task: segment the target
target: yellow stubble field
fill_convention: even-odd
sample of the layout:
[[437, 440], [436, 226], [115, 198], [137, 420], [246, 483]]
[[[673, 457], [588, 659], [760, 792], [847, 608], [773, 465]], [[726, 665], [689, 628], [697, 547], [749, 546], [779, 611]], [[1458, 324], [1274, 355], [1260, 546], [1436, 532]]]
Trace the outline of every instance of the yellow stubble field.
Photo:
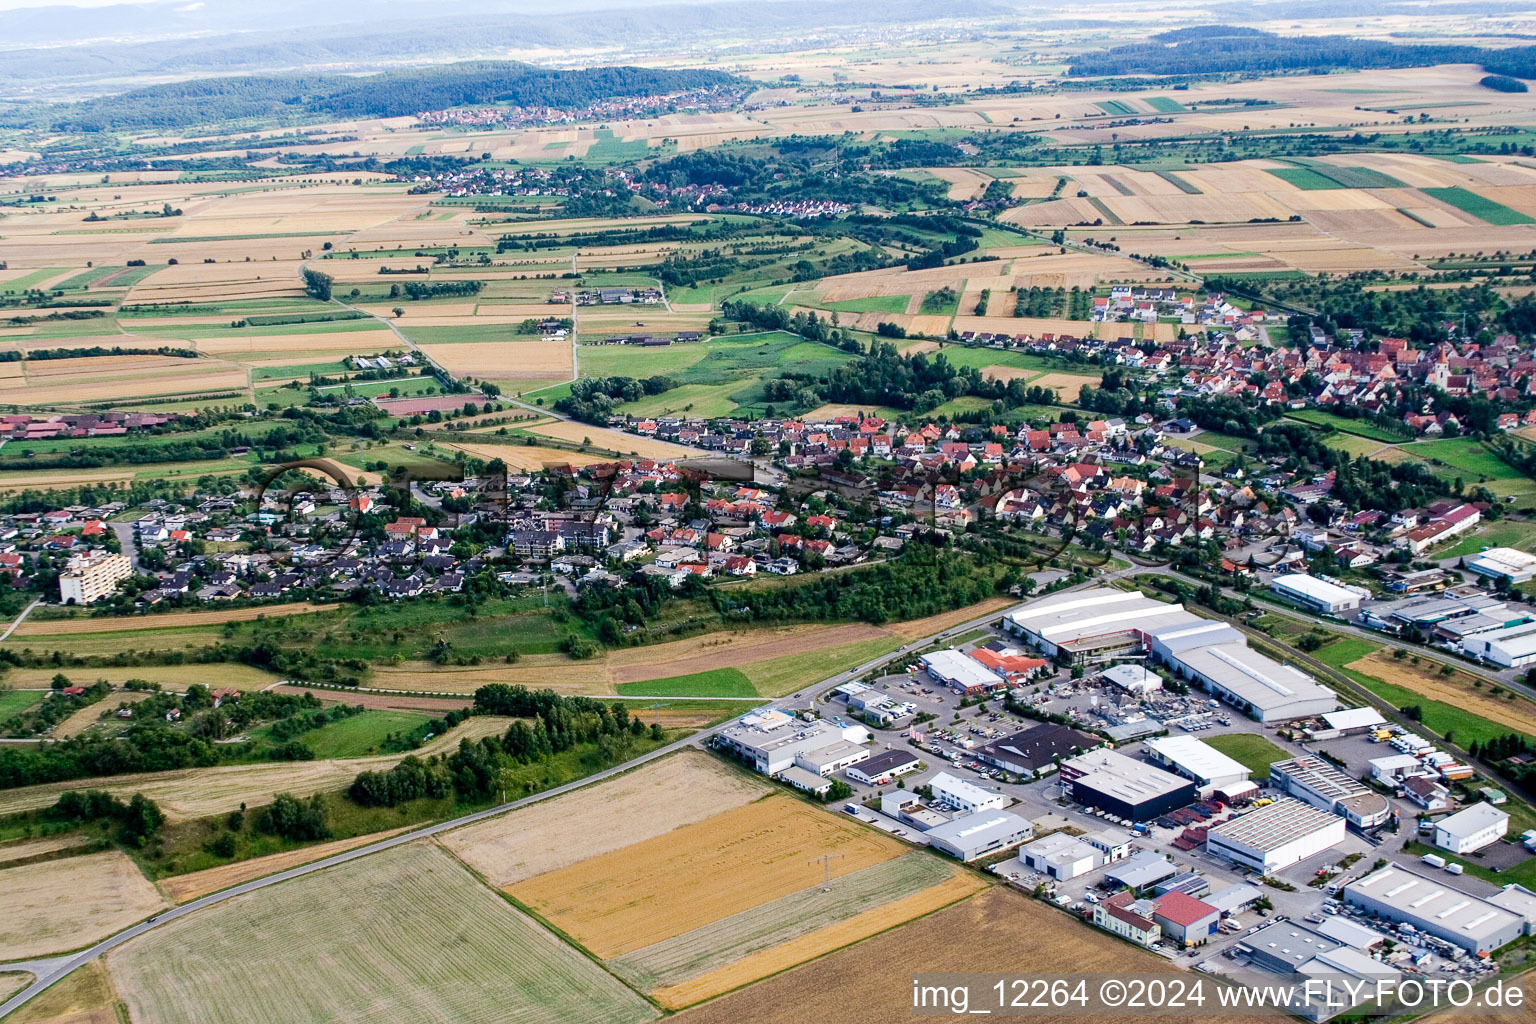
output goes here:
[[550, 872], [512, 886], [508, 892], [602, 959], [618, 956], [816, 884], [822, 876], [821, 865], [809, 862], [830, 853], [829, 872], [835, 878], [898, 856], [906, 849], [900, 842], [786, 796], [776, 795], [714, 816], [654, 838]]

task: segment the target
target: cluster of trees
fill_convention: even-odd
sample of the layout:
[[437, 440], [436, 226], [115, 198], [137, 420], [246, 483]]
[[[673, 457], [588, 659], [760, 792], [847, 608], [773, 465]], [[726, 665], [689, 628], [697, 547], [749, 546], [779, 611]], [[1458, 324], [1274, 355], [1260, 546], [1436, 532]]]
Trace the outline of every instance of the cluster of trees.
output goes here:
[[103, 791], [88, 790], [84, 791], [69, 791], [63, 794], [50, 810], [49, 817], [73, 823], [84, 824], [106, 822], [116, 824], [118, 840], [126, 845], [141, 848], [160, 831], [164, 824], [164, 815], [156, 803], [140, 793], [136, 794], [126, 803]]
[[586, 423], [606, 424], [616, 405], [622, 402], [634, 402], [648, 395], [657, 395], [677, 387], [677, 380], [659, 375], [639, 380], [633, 377], [587, 377], [571, 382], [571, 394], [555, 401], [555, 411]]
[[306, 293], [311, 297], [321, 301], [330, 301], [332, 297], [333, 279], [329, 274], [311, 268], [305, 267], [302, 271], [302, 279]]
[[1064, 316], [1076, 320], [1087, 320], [1092, 312], [1092, 294], [1077, 287], [1070, 289], [1031, 286], [1027, 289], [1020, 289], [1015, 296], [1015, 316], [1044, 318]]
[[24, 354], [18, 351], [8, 351], [0, 354], [0, 362], [17, 362], [24, 358], [31, 361], [114, 356], [154, 355], [192, 359], [199, 358], [195, 350], [171, 346], [143, 347], [107, 346], [91, 346], [77, 349], [62, 348], [38, 349], [29, 351]]
[[609, 706], [591, 698], [562, 696], [547, 690], [531, 691], [521, 686], [493, 684], [478, 689], [472, 713], [516, 717], [503, 736], [463, 741], [452, 755], [424, 759], [409, 757], [387, 771], [359, 773], [348, 792], [353, 801], [365, 807], [395, 806], [413, 799], [455, 797], [464, 802], [487, 799], [501, 788], [501, 770], [510, 766], [536, 763], [581, 746], [594, 747], [609, 764], [624, 760], [632, 754], [634, 741], [646, 735], [657, 742], [664, 737], [658, 725], [648, 728], [619, 701]]
[[443, 297], [464, 297], [477, 295], [484, 287], [485, 281], [476, 279], [451, 281], [427, 282], [410, 281], [403, 284], [391, 284], [389, 298], [404, 297], [411, 300], [429, 299]]
[[730, 622], [755, 622], [853, 620], [874, 623], [920, 618], [978, 602], [994, 595], [998, 581], [974, 559], [915, 540], [901, 558], [847, 573], [821, 574], [795, 586], [763, 590], [712, 589], [708, 594], [717, 611]]
[[1073, 77], [1143, 75], [1177, 77], [1236, 74], [1302, 72], [1318, 73], [1336, 69], [1411, 68], [1454, 63], [1479, 64], [1491, 72], [1522, 78], [1536, 78], [1536, 49], [1530, 46], [1493, 50], [1455, 43], [1396, 44], [1380, 40], [1333, 36], [1280, 36], [1251, 28], [1227, 26], [1202, 26], [1165, 32], [1142, 41], [1084, 55], [1074, 60], [1068, 74]]
[[29, 127], [64, 132], [94, 132], [123, 129], [180, 127], [252, 118], [289, 123], [374, 117], [397, 117], [456, 106], [500, 103], [577, 108], [614, 97], [645, 96], [728, 86], [736, 80], [720, 71], [609, 67], [572, 70], [547, 69], [516, 62], [477, 61], [388, 71], [364, 76], [320, 75], [271, 75], [207, 78], [156, 85], [73, 103], [24, 107], [3, 119], [6, 127]]

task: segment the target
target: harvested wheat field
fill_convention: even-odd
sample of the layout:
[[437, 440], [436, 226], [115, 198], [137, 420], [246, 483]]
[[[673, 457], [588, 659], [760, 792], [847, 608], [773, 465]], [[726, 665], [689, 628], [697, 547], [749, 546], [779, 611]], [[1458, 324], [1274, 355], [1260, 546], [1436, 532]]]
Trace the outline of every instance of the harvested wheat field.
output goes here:
[[757, 800], [772, 790], [766, 782], [700, 752], [687, 749], [606, 781], [444, 834], [440, 842], [493, 885], [500, 888], [644, 842]]
[[7, 1024], [120, 1024], [123, 1011], [103, 963], [98, 960], [86, 964], [69, 974], [5, 1019]]
[[1057, 392], [1059, 400], [1066, 403], [1076, 403], [1081, 389], [1085, 385], [1094, 385], [1098, 383], [1097, 378], [1086, 376], [1063, 373], [1048, 373], [1030, 381], [1031, 386], [1050, 388]]
[[125, 854], [115, 850], [0, 870], [0, 904], [6, 911], [0, 918], [0, 960], [16, 960], [75, 949], [105, 937], [161, 909], [167, 903], [139, 869]]
[[[846, 1024], [852, 1006], [861, 1021], [898, 1021], [911, 1017], [911, 992], [907, 981], [913, 973], [1050, 972], [1176, 972], [1171, 963], [1005, 888], [996, 885], [970, 899], [848, 947], [682, 1014], [676, 1019], [683, 1024]], [[1081, 1019], [1071, 1012], [1034, 1018], [1061, 1024]], [[1143, 1018], [1128, 1014], [1099, 1020], [1127, 1024]], [[805, 992], [818, 993], [814, 1001], [804, 999]]]
[[[142, 680], [160, 683], [164, 689], [179, 690], [194, 683], [202, 683], [212, 688], [231, 686], [239, 688], [263, 688], [279, 680], [280, 676], [256, 667], [231, 662], [212, 664], [139, 666], [125, 668], [111, 667], [94, 667], [84, 672], [73, 670], [72, 680], [83, 684], [103, 680], [119, 688], [129, 680]], [[20, 689], [47, 689], [57, 668], [13, 668], [6, 676], [7, 683]], [[127, 694], [116, 693], [107, 698], [108, 703]]]
[[515, 340], [510, 336], [515, 328], [508, 326], [509, 338], [506, 342], [470, 342], [425, 344], [420, 347], [431, 359], [452, 373], [496, 380], [539, 379], [563, 375], [568, 378], [572, 373], [572, 354], [570, 341], [564, 340]]
[[840, 855], [829, 864], [836, 878], [902, 854], [906, 848], [897, 841], [792, 798], [776, 795], [636, 844], [553, 871], [511, 887], [508, 891], [603, 960], [625, 954], [812, 885], [821, 877], [820, 865], [807, 863], [821, 854]]
[[660, 460], [673, 460], [699, 457], [700, 451], [696, 449], [643, 437], [608, 428], [596, 427], [580, 423], [564, 421], [531, 429], [531, 433], [578, 444], [585, 443], [589, 438], [591, 444], [620, 454]]
[[655, 1008], [482, 885], [448, 854], [432, 844], [415, 843], [233, 899], [157, 929], [111, 952], [107, 963], [134, 1020], [156, 1024], [196, 1024], [255, 1020], [384, 1024], [450, 1024], [513, 1021], [534, 1024], [633, 1024], [656, 1017]]
[[487, 460], [500, 459], [512, 470], [536, 470], [554, 466], [572, 465], [578, 467], [612, 461], [611, 459], [554, 448], [527, 445], [444, 442], [442, 446], [448, 449], [462, 451], [476, 458]]
[[[268, 804], [275, 793], [288, 792], [303, 797], [320, 791], [345, 789], [361, 770], [388, 768], [408, 755], [398, 754], [360, 758], [281, 763], [233, 765], [78, 780], [17, 788], [0, 792], [0, 815], [52, 805], [65, 790], [99, 789], [125, 800], [140, 792], [160, 805], [168, 820], [176, 821], [236, 810], [244, 803], [253, 806]], [[477, 715], [409, 753], [420, 758], [453, 750], [463, 738], [475, 739], [504, 732], [510, 720]]]
[[1014, 606], [1017, 601], [1006, 597], [994, 597], [954, 610], [925, 618], [890, 624], [885, 631], [904, 640], [917, 639], [950, 629], [969, 621]]
[[300, 602], [291, 604], [209, 611], [175, 612], [146, 616], [116, 617], [30, 618], [19, 626], [13, 636], [38, 635], [59, 635], [104, 632], [133, 631], [149, 628], [174, 628], [248, 621], [263, 618], [335, 610], [335, 606], [318, 605]]
[[867, 624], [850, 624], [839, 626], [798, 626], [711, 633], [692, 638], [644, 647], [615, 651], [607, 660], [614, 683], [642, 681], [691, 674], [718, 668], [725, 664], [740, 666], [891, 635], [891, 631]]
[[681, 1008], [760, 979], [970, 896], [989, 884], [982, 878], [925, 852], [913, 852], [842, 877], [826, 888], [818, 884], [611, 961], [609, 967], [671, 1009]]
[[534, 688], [551, 688], [567, 694], [613, 694], [601, 659], [575, 663], [565, 655], [555, 654], [524, 655], [514, 665], [442, 666], [425, 660], [407, 661], [399, 665], [381, 664], [375, 667], [372, 680], [374, 690], [412, 690], [425, 693], [468, 694], [488, 683], [524, 684]]
[[397, 835], [408, 830], [410, 825], [391, 830], [307, 846], [297, 849], [249, 859], [165, 879], [159, 882], [159, 887], [173, 903], [180, 904], [223, 889], [321, 859]]
[[1449, 678], [1439, 675], [1438, 668], [1396, 660], [1380, 651], [1344, 666], [1349, 669], [1473, 713], [1479, 717], [1526, 735], [1536, 736], [1536, 704], [1518, 695], [1512, 700], [1490, 695], [1485, 682], [1485, 689], [1476, 689], [1471, 684], [1472, 677], [1460, 672]]
[[0, 846], [0, 866], [11, 866], [16, 862], [59, 852], [92, 845], [96, 841], [80, 833], [6, 843]]

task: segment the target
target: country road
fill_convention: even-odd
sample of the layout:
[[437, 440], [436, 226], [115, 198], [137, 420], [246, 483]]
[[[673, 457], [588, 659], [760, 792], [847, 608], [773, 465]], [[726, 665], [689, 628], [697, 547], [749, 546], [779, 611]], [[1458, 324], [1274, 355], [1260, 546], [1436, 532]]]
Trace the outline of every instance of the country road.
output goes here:
[[[723, 724], [690, 735], [621, 764], [543, 792], [435, 824], [241, 884], [164, 911], [77, 952], [56, 957], [0, 965], [0, 972], [25, 971], [34, 975], [34, 982], [0, 1005], [0, 1019], [5, 1017], [72, 971], [152, 929], [238, 896], [424, 839], [604, 781], [679, 750], [704, 744]], [[788, 696], [764, 702], [763, 706], [794, 705], [815, 694], [847, 681], [882, 664], [940, 640], [972, 630], [997, 618], [1000, 612], [993, 612], [907, 643], [898, 650], [878, 656]]]

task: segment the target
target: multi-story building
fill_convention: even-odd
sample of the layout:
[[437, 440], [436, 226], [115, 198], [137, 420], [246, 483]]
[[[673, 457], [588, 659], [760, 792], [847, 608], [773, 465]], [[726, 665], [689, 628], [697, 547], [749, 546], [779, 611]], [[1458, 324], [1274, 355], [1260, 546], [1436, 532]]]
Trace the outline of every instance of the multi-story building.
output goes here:
[[92, 603], [113, 593], [118, 583], [132, 574], [131, 559], [121, 554], [102, 551], [72, 558], [69, 562], [67, 570], [59, 576], [60, 596], [62, 603], [83, 605]]

